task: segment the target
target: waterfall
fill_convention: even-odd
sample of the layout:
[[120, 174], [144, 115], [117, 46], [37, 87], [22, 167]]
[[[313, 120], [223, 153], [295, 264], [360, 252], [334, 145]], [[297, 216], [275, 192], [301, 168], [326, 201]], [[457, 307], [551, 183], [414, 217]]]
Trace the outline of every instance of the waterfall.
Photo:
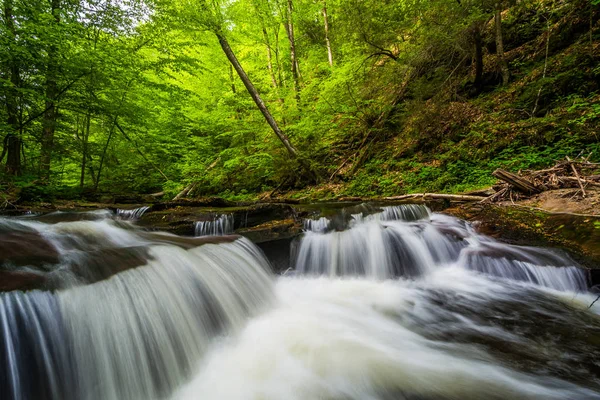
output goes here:
[[231, 214], [214, 216], [209, 236], [185, 237], [145, 230], [106, 211], [85, 213], [65, 212], [0, 219], [0, 290], [0, 321], [0, 400], [186, 400], [207, 399], [252, 400], [261, 399], [402, 400], [554, 400], [573, 399], [600, 400], [600, 378], [597, 366], [600, 350], [596, 339], [600, 330], [600, 301], [590, 307], [596, 296], [586, 291], [585, 272], [565, 254], [549, 249], [505, 244], [476, 232], [469, 223], [419, 206], [373, 207], [365, 204], [307, 223], [298, 244], [295, 275], [273, 276], [263, 253], [247, 239], [231, 235], [215, 236], [233, 228]]
[[324, 217], [322, 217], [316, 220], [312, 219], [305, 219], [303, 224], [305, 231], [322, 233], [326, 232], [329, 228], [330, 220]]
[[233, 214], [225, 214], [221, 215], [216, 215], [212, 220], [199, 221], [195, 223], [195, 236], [214, 236], [225, 235], [233, 232], [234, 228], [234, 219]]
[[[247, 318], [267, 306], [270, 302], [272, 287], [268, 262], [257, 248], [245, 238], [218, 244], [193, 245], [193, 238], [177, 246], [177, 237], [158, 236], [128, 229], [111, 220], [70, 222], [51, 224], [30, 221], [0, 220], [0, 228], [7, 225], [25, 232], [36, 233], [35, 240], [45, 240], [55, 249], [59, 256], [54, 265], [45, 264], [37, 273], [52, 277], [56, 286], [63, 288], [53, 292], [38, 291], [0, 293], [0, 399], [162, 399], [176, 389], [188, 376], [214, 337], [240, 328]], [[87, 268], [95, 270], [104, 262], [117, 263], [108, 271], [83, 273]], [[98, 264], [91, 261], [94, 257], [100, 257]]]
[[409, 221], [418, 220], [430, 217], [431, 213], [430, 209], [426, 206], [421, 204], [405, 204], [407, 205], [389, 206], [382, 207], [382, 211], [367, 215], [363, 215], [362, 220], [378, 220], [387, 221], [398, 220]]
[[383, 212], [367, 215], [353, 214], [351, 228], [343, 231], [325, 233], [321, 230], [306, 231], [300, 243], [295, 261], [296, 273], [308, 275], [345, 276], [364, 276], [376, 279], [387, 279], [397, 277], [407, 277], [412, 278], [428, 274], [433, 269], [457, 265], [463, 268], [498, 277], [527, 282], [560, 290], [587, 290], [586, 273], [569, 257], [551, 250], [514, 246], [498, 242], [491, 238], [476, 233], [468, 223], [446, 215], [430, 213], [427, 208], [409, 205], [384, 208]]
[[149, 205], [137, 208], [133, 209], [117, 209], [116, 211], [116, 215], [120, 218], [126, 220], [136, 220], [142, 217], [142, 215], [150, 209]]

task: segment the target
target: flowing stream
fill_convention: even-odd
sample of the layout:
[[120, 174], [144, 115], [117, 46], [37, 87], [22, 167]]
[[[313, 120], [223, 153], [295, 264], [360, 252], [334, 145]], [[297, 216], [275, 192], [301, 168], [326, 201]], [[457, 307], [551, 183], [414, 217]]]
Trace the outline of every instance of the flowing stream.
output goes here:
[[447, 400], [514, 399], [600, 399], [600, 304], [587, 308], [597, 297], [588, 291], [586, 273], [568, 255], [551, 249], [512, 246], [476, 233], [470, 224], [446, 215], [433, 213], [424, 206], [412, 205], [342, 211], [331, 218], [320, 216], [304, 222], [305, 232], [295, 247], [293, 271], [277, 277], [261, 251], [247, 239], [224, 235], [231, 231], [226, 218], [211, 220], [210, 229], [196, 233], [201, 237], [183, 237], [140, 229], [135, 223], [136, 212], [53, 213], [0, 220], [0, 285], [21, 284], [30, 289], [0, 291], [0, 399], [116, 400], [129, 399], [326, 399], [330, 400], [367, 399]]

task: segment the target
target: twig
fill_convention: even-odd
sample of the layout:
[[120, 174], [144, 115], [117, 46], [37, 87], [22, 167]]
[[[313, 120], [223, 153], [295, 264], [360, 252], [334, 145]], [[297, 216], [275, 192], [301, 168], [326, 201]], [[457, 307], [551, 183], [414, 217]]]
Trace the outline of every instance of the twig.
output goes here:
[[599, 300], [600, 300], [600, 295], [588, 306], [588, 310], [589, 309]]
[[582, 197], [586, 198], [586, 193], [580, 177], [578, 172], [574, 165], [572, 164], [570, 158], [567, 156], [566, 158], [570, 165], [576, 177], [582, 192]]

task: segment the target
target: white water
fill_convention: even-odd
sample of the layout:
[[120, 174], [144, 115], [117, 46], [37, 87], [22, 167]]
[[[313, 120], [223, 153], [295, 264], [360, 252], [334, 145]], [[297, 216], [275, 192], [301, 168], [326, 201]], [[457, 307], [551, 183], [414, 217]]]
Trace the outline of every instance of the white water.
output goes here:
[[[268, 262], [256, 247], [244, 238], [228, 243], [199, 245], [195, 241], [177, 246], [177, 236], [148, 234], [106, 219], [97, 221], [64, 222], [49, 224], [26, 220], [4, 220], [0, 222], [14, 231], [28, 229], [37, 234], [33, 239], [48, 241], [60, 255], [59, 264], [47, 266], [39, 272], [64, 289], [52, 293], [37, 291], [0, 293], [0, 399], [154, 399], [163, 398], [174, 391], [189, 375], [192, 368], [215, 337], [239, 330], [249, 317], [268, 306], [273, 294]], [[105, 261], [120, 264], [102, 271], [87, 271], [80, 277], [82, 264], [93, 269], [101, 263]], [[97, 264], [84, 256], [101, 257]], [[127, 264], [127, 259], [134, 257], [134, 266]]]
[[[299, 399], [360, 400], [600, 399], [600, 378], [597, 365], [600, 353], [596, 338], [600, 335], [600, 302], [588, 310], [595, 297], [585, 292], [585, 275], [570, 258], [546, 249], [510, 246], [475, 233], [468, 223], [415, 206], [390, 208], [379, 213], [349, 213], [345, 223], [349, 230], [326, 233], [306, 232], [301, 244], [295, 277], [275, 277], [268, 273], [269, 265], [258, 248], [245, 239], [213, 238], [187, 238], [141, 231], [131, 222], [110, 220], [106, 214], [51, 215], [18, 219], [0, 219], [0, 234], [18, 232], [35, 247], [45, 240], [59, 253], [58, 264], [16, 266], [8, 263], [0, 268], [33, 271], [49, 278], [54, 292], [41, 291], [0, 293], [0, 400], [232, 399], [255, 400]], [[208, 240], [224, 242], [220, 244], [201, 244]]]
[[[537, 347], [535, 339], [520, 336], [518, 332], [504, 329], [494, 321], [482, 323], [470, 319], [470, 315], [444, 309], [430, 294], [438, 292], [458, 297], [476, 307], [488, 307], [496, 301], [512, 301], [511, 296], [524, 296], [530, 288], [521, 286], [517, 292], [465, 270], [451, 268], [438, 271], [421, 281], [373, 281], [360, 279], [298, 278], [280, 278], [277, 284], [277, 301], [274, 309], [251, 321], [240, 334], [214, 346], [199, 368], [195, 378], [173, 397], [178, 400], [213, 399], [247, 400], [278, 399], [300, 400], [305, 399], [533, 399], [599, 399], [600, 394], [546, 373], [546, 365], [540, 365], [540, 374], [526, 373], [502, 364], [483, 348], [467, 343], [452, 343], [449, 332], [456, 330], [516, 347]], [[584, 309], [594, 297], [580, 294], [574, 302], [579, 309]], [[545, 351], [561, 360], [560, 344], [548, 343]], [[513, 311], [508, 307], [495, 313], [509, 315]], [[536, 310], [532, 307], [530, 318], [547, 310]]]
[[304, 219], [304, 230], [312, 232], [325, 233], [329, 228], [330, 220], [325, 217], [322, 217], [318, 219]]
[[358, 218], [354, 215], [351, 229], [339, 232], [306, 231], [300, 244], [295, 262], [296, 271], [300, 274], [334, 276], [364, 276], [374, 279], [388, 279], [396, 277], [416, 277], [426, 275], [437, 269], [456, 266], [503, 278], [529, 282], [561, 290], [587, 290], [586, 273], [577, 267], [576, 263], [565, 255], [544, 249], [508, 245], [476, 233], [469, 224], [455, 218], [441, 214], [418, 213], [419, 208], [399, 206], [387, 207], [385, 212]]
[[221, 215], [216, 215], [213, 220], [199, 221], [195, 223], [195, 236], [216, 236], [225, 235], [233, 232], [234, 228], [234, 219], [233, 214], [225, 214]]
[[116, 213], [118, 217], [122, 219], [129, 220], [136, 220], [142, 217], [142, 215], [146, 213], [150, 208], [149, 206], [144, 206], [139, 208], [131, 209], [117, 209]]

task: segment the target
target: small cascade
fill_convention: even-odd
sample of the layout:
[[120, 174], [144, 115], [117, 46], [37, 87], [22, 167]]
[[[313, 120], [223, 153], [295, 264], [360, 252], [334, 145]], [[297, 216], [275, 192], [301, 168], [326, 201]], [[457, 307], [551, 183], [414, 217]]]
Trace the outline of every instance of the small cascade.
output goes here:
[[[272, 297], [272, 283], [269, 264], [260, 251], [246, 239], [211, 241], [125, 229], [115, 220], [64, 222], [49, 224], [33, 221], [0, 219], [0, 232], [18, 232], [20, 239], [27, 240], [30, 235], [56, 254], [55, 264], [43, 263], [37, 268], [34, 261], [41, 254], [33, 253], [24, 259], [23, 270], [37, 270], [61, 289], [53, 292], [38, 291], [0, 293], [0, 398], [10, 400], [45, 399], [70, 400], [153, 399], [166, 398], [186, 379], [214, 337], [240, 328], [248, 318], [269, 304]], [[0, 268], [14, 268], [15, 259], [6, 259], [0, 263]]]
[[304, 230], [310, 232], [325, 233], [329, 229], [330, 221], [327, 217], [322, 217], [316, 220], [314, 219], [305, 219], [303, 224], [304, 226]]
[[370, 221], [374, 220], [389, 221], [399, 220], [406, 221], [412, 221], [429, 218], [431, 214], [431, 210], [427, 206], [420, 204], [407, 204], [403, 205], [389, 206], [382, 207], [382, 211], [368, 215], [363, 215], [363, 220]]
[[433, 214], [425, 207], [393, 206], [380, 213], [363, 216], [353, 215], [354, 221], [351, 228], [340, 232], [320, 233], [309, 231], [305, 233], [296, 252], [295, 267], [297, 274], [336, 276], [364, 276], [374, 279], [387, 279], [397, 277], [413, 278], [425, 275], [438, 268], [457, 266], [493, 276], [535, 284], [560, 290], [582, 291], [587, 289], [586, 273], [571, 259], [565, 255], [547, 249], [513, 246], [498, 242], [493, 239], [476, 233], [468, 223], [443, 214]]
[[195, 223], [195, 236], [217, 236], [229, 234], [234, 231], [234, 219], [233, 214], [223, 214], [221, 215], [217, 215], [211, 220], [199, 221]]
[[117, 217], [124, 220], [136, 220], [142, 217], [142, 215], [150, 209], [149, 205], [133, 209], [117, 209], [116, 212]]

